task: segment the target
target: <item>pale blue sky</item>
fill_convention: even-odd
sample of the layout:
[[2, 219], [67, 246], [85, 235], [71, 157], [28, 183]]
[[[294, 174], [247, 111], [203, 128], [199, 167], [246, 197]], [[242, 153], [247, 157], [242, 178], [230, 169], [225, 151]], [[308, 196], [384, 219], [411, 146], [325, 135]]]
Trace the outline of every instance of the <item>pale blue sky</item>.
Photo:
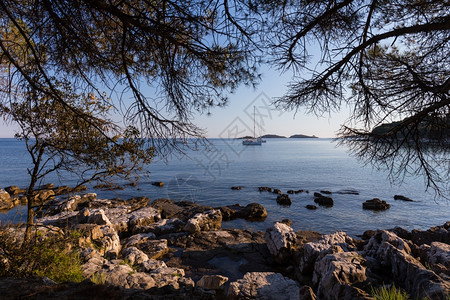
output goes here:
[[[257, 126], [256, 135], [271, 134], [276, 134], [286, 136], [297, 134], [315, 135], [322, 138], [334, 137], [336, 132], [349, 116], [349, 111], [344, 108], [341, 112], [319, 117], [312, 114], [307, 114], [307, 108], [300, 108], [296, 114], [289, 112], [277, 111], [274, 106], [270, 104], [273, 98], [282, 96], [287, 91], [287, 85], [291, 79], [292, 73], [280, 74], [278, 70], [273, 70], [263, 66], [260, 71], [262, 75], [262, 79], [256, 88], [242, 86], [234, 93], [229, 95], [229, 101], [228, 105], [222, 108], [218, 107], [211, 109], [211, 114], [196, 114], [194, 118], [194, 123], [205, 130], [206, 136], [212, 138], [219, 137], [223, 138], [230, 137], [235, 137], [247, 135], [253, 135], [253, 107], [256, 107], [256, 122]], [[13, 137], [15, 130], [13, 126], [9, 126], [0, 120], [0, 137]]]
[[[300, 108], [295, 115], [294, 112], [278, 111], [270, 103], [274, 98], [282, 96], [287, 91], [287, 85], [291, 78], [291, 74], [280, 74], [277, 70], [263, 69], [261, 83], [254, 89], [251, 87], [241, 87], [233, 94], [229, 95], [229, 104], [223, 108], [214, 108], [211, 112], [211, 116], [201, 115], [196, 117], [196, 124], [207, 130], [207, 137], [226, 137], [224, 131], [234, 126], [240, 129], [253, 131], [253, 122], [252, 117], [254, 105], [256, 108], [256, 120], [257, 126], [256, 135], [271, 134], [276, 134], [286, 136], [297, 134], [315, 135], [322, 138], [335, 137], [336, 132], [349, 116], [349, 111], [344, 108], [338, 113], [333, 113], [322, 117], [318, 117], [313, 114], [307, 114], [307, 108]], [[261, 130], [257, 130], [260, 123]]]

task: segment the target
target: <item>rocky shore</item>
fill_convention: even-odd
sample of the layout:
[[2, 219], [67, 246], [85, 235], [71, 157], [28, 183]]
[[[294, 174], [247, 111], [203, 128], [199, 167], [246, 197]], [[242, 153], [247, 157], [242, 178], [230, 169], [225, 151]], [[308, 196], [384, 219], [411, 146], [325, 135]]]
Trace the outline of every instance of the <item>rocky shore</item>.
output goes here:
[[[78, 240], [80, 255], [83, 261], [83, 274], [86, 280], [79, 284], [71, 283], [57, 284], [46, 278], [13, 279], [9, 278], [0, 278], [0, 294], [3, 299], [109, 299], [373, 299], [370, 295], [372, 289], [391, 284], [403, 289], [414, 299], [448, 299], [450, 292], [450, 222], [426, 231], [414, 230], [410, 232], [400, 228], [385, 230], [368, 231], [361, 235], [361, 239], [355, 239], [342, 232], [324, 235], [310, 231], [293, 231], [288, 219], [275, 223], [264, 232], [241, 229], [222, 229], [222, 221], [240, 218], [252, 221], [264, 220], [267, 216], [266, 210], [259, 204], [253, 203], [244, 207], [237, 204], [223, 207], [201, 206], [191, 202], [174, 202], [168, 199], [159, 199], [152, 201], [145, 197], [127, 200], [98, 199], [96, 194], [90, 193], [83, 195], [76, 195], [63, 200], [52, 200], [46, 204], [36, 220], [37, 228], [42, 235], [60, 233], [66, 230], [77, 230], [82, 233]], [[14, 234], [20, 237], [24, 230], [15, 228]]]

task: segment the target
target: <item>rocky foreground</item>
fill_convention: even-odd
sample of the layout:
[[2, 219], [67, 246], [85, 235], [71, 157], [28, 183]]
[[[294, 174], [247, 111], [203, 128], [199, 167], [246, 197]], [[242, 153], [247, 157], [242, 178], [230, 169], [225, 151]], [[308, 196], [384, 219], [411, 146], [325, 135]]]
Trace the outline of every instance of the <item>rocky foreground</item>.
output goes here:
[[398, 228], [365, 232], [360, 239], [355, 239], [342, 232], [325, 235], [308, 231], [293, 232], [288, 220], [276, 223], [264, 232], [254, 232], [238, 229], [221, 229], [222, 221], [238, 218], [254, 221], [263, 220], [267, 215], [264, 207], [255, 203], [242, 207], [238, 205], [214, 208], [189, 202], [173, 202], [168, 199], [160, 199], [150, 202], [148, 198], [133, 199], [128, 201], [99, 199], [93, 193], [80, 196], [73, 196], [66, 200], [54, 200], [46, 205], [36, 222], [41, 233], [54, 234], [69, 229], [76, 229], [83, 233], [78, 242], [83, 262], [83, 275], [88, 279], [79, 284], [71, 283], [57, 284], [45, 278], [16, 279], [6, 278], [0, 279], [0, 294], [3, 299], [230, 299], [370, 299], [370, 289], [393, 283], [404, 290], [414, 299], [450, 299], [450, 222], [426, 231], [415, 230], [411, 232]]

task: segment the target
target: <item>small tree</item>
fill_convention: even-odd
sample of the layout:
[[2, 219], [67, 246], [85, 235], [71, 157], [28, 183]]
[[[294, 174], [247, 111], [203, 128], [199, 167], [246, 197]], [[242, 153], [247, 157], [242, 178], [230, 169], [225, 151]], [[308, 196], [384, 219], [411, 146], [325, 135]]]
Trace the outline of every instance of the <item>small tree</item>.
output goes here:
[[107, 103], [100, 101], [93, 94], [81, 95], [73, 92], [69, 84], [65, 83], [58, 83], [58, 89], [59, 97], [65, 99], [64, 104], [35, 90], [31, 89], [24, 95], [24, 100], [20, 102], [14, 102], [8, 107], [0, 105], [0, 112], [9, 120], [18, 124], [20, 130], [16, 134], [16, 138], [24, 140], [32, 161], [32, 167], [28, 169], [30, 180], [26, 193], [28, 201], [28, 213], [25, 240], [29, 239], [35, 213], [35, 209], [39, 204], [34, 196], [34, 190], [37, 183], [50, 173], [54, 172], [67, 171], [74, 175], [79, 176], [79, 185], [95, 180], [105, 180], [114, 176], [121, 176], [129, 179], [133, 174], [138, 176], [141, 169], [141, 165], [150, 163], [153, 154], [152, 149], [144, 147], [145, 140], [139, 138], [139, 130], [129, 127], [122, 131], [120, 127], [110, 120], [109, 114], [113, 107]]

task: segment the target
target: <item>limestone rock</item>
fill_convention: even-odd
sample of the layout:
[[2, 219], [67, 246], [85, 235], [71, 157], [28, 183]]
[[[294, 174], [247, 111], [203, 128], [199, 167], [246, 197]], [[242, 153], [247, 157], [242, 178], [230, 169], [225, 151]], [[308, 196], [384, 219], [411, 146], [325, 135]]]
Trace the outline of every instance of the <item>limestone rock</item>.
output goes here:
[[267, 229], [264, 238], [267, 244], [269, 251], [278, 263], [284, 263], [288, 261], [291, 257], [292, 253], [295, 249], [297, 240], [296, 235], [292, 228], [284, 223], [276, 222], [273, 226]]
[[152, 271], [149, 275], [154, 279], [156, 288], [157, 287], [161, 287], [165, 286], [170, 285], [177, 289], [179, 288], [179, 279], [184, 278], [185, 274], [184, 270], [179, 268], [165, 267], [161, 267]]
[[148, 274], [141, 272], [135, 272], [129, 265], [125, 264], [106, 264], [99, 272], [100, 275], [105, 278], [106, 284], [114, 286], [118, 286], [126, 288], [141, 289], [148, 289], [154, 287], [156, 283], [152, 276]]
[[219, 290], [217, 289], [222, 289], [224, 284], [228, 281], [228, 277], [227, 277], [220, 275], [205, 275], [197, 282], [197, 286], [208, 289]]
[[126, 206], [120, 206], [106, 209], [105, 213], [115, 230], [119, 233], [125, 233], [129, 231], [129, 220], [130, 216], [128, 214], [130, 210], [130, 208]]
[[158, 236], [160, 235], [174, 233], [182, 231], [182, 230], [185, 225], [185, 223], [181, 220], [177, 218], [173, 218], [175, 219], [163, 219], [157, 222], [153, 223], [149, 225], [142, 226], [140, 225], [133, 227], [132, 234], [141, 233], [149, 233], [149, 232], [153, 233]]
[[158, 240], [154, 240], [155, 236], [153, 233], [140, 233], [142, 234], [137, 234], [130, 237], [124, 241], [124, 248], [131, 247], [133, 246], [144, 252], [146, 254], [151, 258], [158, 259], [162, 257], [168, 253], [169, 249], [167, 244], [167, 240], [163, 239]]
[[157, 221], [161, 220], [161, 216], [158, 210], [152, 207], [145, 207], [140, 209], [139, 209], [130, 213], [129, 216], [129, 226], [132, 230], [133, 227], [139, 226], [143, 226], [151, 224]]
[[149, 257], [143, 252], [137, 248], [135, 247], [128, 247], [123, 249], [122, 249], [121, 253], [124, 259], [130, 262], [130, 264], [134, 265], [135, 264], [140, 264], [144, 262], [149, 260]]
[[100, 209], [93, 212], [92, 213], [88, 218], [86, 223], [101, 225], [111, 225], [111, 223], [107, 216], [105, 215], [105, 211], [102, 209]]
[[148, 273], [160, 268], [167, 268], [167, 266], [164, 261], [153, 259], [149, 259], [146, 261], [142, 262], [139, 266], [138, 270], [142, 272], [146, 272]]
[[211, 210], [204, 213], [200, 213], [196, 214], [193, 218], [189, 219], [183, 230], [190, 233], [193, 233], [202, 231], [217, 230], [221, 228], [222, 216], [220, 210]]
[[[103, 265], [107, 264], [108, 261], [99, 255], [93, 254], [82, 266], [82, 273], [85, 278], [89, 278], [91, 277], [102, 269]], [[87, 258], [89, 254], [85, 253], [85, 254]], [[95, 253], [96, 252], [88, 251], [91, 253]]]
[[444, 299], [450, 292], [450, 283], [437, 275], [432, 271], [427, 269], [416, 259], [410, 254], [411, 250], [408, 243], [390, 231], [379, 230], [369, 241], [364, 250], [365, 254], [376, 259], [384, 269], [389, 269], [392, 275], [408, 293], [413, 298], [423, 298], [427, 297], [433, 299]]
[[299, 265], [299, 269], [301, 273], [308, 274], [312, 273], [315, 262], [319, 255], [323, 252], [328, 250], [334, 246], [338, 246], [346, 252], [354, 250], [353, 243], [353, 239], [344, 232], [338, 232], [322, 236], [320, 240], [316, 242], [309, 242], [304, 245], [304, 254], [301, 260]]
[[1, 189], [0, 190], [0, 210], [4, 210], [13, 208], [14, 206], [14, 204], [9, 193]]
[[367, 279], [365, 266], [363, 266], [364, 260], [357, 252], [343, 252], [339, 253], [329, 254], [316, 262], [314, 268], [313, 283], [318, 286], [317, 291], [317, 296], [321, 299], [329, 300], [352, 299], [345, 296], [352, 293], [352, 285], [356, 283], [363, 282]]
[[108, 225], [106, 226], [102, 226], [101, 229], [103, 236], [97, 243], [98, 247], [100, 248], [100, 252], [103, 254], [108, 253], [114, 254], [117, 256], [120, 252], [121, 248], [120, 239], [117, 233], [112, 226]]
[[278, 273], [268, 272], [250, 272], [245, 274], [243, 278], [231, 283], [226, 294], [227, 299], [276, 299], [280, 300], [287, 299], [299, 299], [299, 288], [298, 283]]
[[139, 233], [141, 234], [136, 234], [124, 240], [123, 243], [122, 242], [124, 248], [136, 246], [141, 243], [146, 241], [149, 239], [154, 239], [157, 237], [152, 233]]
[[158, 240], [148, 240], [144, 242], [138, 244], [137, 248], [141, 250], [151, 258], [156, 259], [160, 259], [169, 252], [169, 248], [166, 239], [162, 239]]
[[[450, 271], [450, 245], [448, 244], [437, 242], [432, 242], [431, 245], [430, 249], [427, 254], [427, 261], [431, 266], [440, 264], [448, 270], [446, 271]], [[450, 274], [446, 274], [449, 275], [450, 277]]]
[[81, 196], [79, 195], [75, 195], [69, 198], [69, 199], [61, 204], [61, 208], [60, 211], [73, 211], [77, 209], [78, 205], [81, 201]]

